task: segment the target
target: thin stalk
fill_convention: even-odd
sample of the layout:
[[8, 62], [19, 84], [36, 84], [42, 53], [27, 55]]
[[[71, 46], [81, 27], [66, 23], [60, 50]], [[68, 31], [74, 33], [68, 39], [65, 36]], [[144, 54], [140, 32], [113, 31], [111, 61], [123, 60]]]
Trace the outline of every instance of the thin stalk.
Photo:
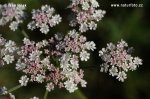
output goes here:
[[8, 93], [10, 93], [22, 87], [21, 85], [18, 85], [8, 90]]
[[30, 38], [29, 37], [25, 31], [23, 30], [22, 29], [22, 33], [26, 38]]
[[42, 99], [47, 99], [48, 95], [48, 91], [46, 89], [44, 96], [44, 98]]

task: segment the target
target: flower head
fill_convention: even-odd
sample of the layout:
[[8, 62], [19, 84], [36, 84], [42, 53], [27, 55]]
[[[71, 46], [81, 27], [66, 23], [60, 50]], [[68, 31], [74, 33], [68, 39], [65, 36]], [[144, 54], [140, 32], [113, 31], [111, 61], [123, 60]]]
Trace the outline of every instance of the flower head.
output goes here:
[[15, 59], [15, 55], [18, 49], [18, 47], [17, 47], [15, 42], [10, 40], [8, 41], [2, 37], [1, 36], [0, 34], [0, 65], [3, 66], [3, 65], [12, 63]]
[[[66, 35], [64, 41], [65, 43], [64, 48], [65, 52], [60, 59], [60, 68], [62, 69], [62, 73], [66, 79], [65, 83], [64, 81], [64, 86], [70, 93], [73, 92], [78, 89], [78, 84], [81, 84], [82, 87], [86, 87], [87, 82], [83, 79], [83, 70], [78, 67], [80, 67], [79, 64], [80, 59], [82, 61], [87, 61], [90, 57], [89, 58], [90, 54], [89, 52], [88, 54], [88, 50], [92, 50], [92, 52], [95, 48], [96, 50], [95, 43], [93, 41], [89, 42], [86, 41], [86, 37], [83, 37], [85, 36], [79, 34], [75, 30], [69, 31], [68, 35]], [[88, 47], [90, 46], [91, 48]]]
[[33, 82], [43, 83], [47, 83], [46, 88], [49, 91], [51, 91], [56, 84], [58, 86], [62, 84], [61, 83], [64, 77], [63, 76], [61, 73], [60, 69], [57, 67], [55, 67], [55, 62], [54, 58], [60, 57], [59, 51], [56, 50], [56, 45], [54, 45], [54, 43], [56, 44], [58, 43], [53, 42], [52, 38], [48, 40], [44, 40], [40, 42], [37, 42], [37, 43], [26, 38], [25, 37], [23, 41], [24, 45], [20, 48], [22, 49], [18, 52], [18, 54], [20, 57], [16, 65], [16, 69], [25, 73], [29, 77], [25, 76], [23, 76], [19, 82], [24, 86], [26, 86], [27, 82]]
[[40, 8], [42, 9], [33, 10], [32, 13], [32, 17], [33, 21], [31, 21], [28, 25], [28, 29], [35, 30], [33, 29], [39, 28], [42, 33], [47, 34], [49, 32], [49, 28], [52, 27], [53, 27], [60, 23], [62, 18], [61, 18], [59, 14], [55, 14], [55, 9], [51, 7], [48, 5], [44, 5]]
[[[87, 51], [91, 50], [93, 51], [96, 47], [95, 48], [95, 43], [92, 41], [87, 41], [86, 37], [80, 34], [74, 30], [72, 30], [65, 36], [64, 37], [59, 34], [57, 34], [49, 39], [38, 42], [37, 43], [26, 38], [23, 41], [23, 45], [18, 53], [19, 57], [20, 56], [16, 65], [16, 69], [25, 73], [29, 77], [25, 76], [24, 76], [18, 81], [22, 84], [20, 85], [26, 86], [26, 81], [28, 82], [29, 81], [33, 82], [34, 81], [40, 83], [46, 83], [46, 86], [45, 84], [47, 90], [50, 91], [54, 90], [55, 86], [57, 86], [60, 88], [65, 88], [70, 92], [74, 92], [77, 88], [78, 90], [78, 84], [81, 84], [82, 88], [86, 86], [86, 82], [83, 78], [83, 70], [79, 68], [79, 61], [87, 61], [90, 57], [90, 53]], [[71, 89], [69, 89], [70, 87], [71, 85]]]
[[106, 12], [105, 11], [100, 9], [98, 11], [97, 9], [99, 6], [98, 2], [95, 0], [71, 0], [72, 3], [71, 4], [69, 7], [75, 14], [73, 15], [75, 15], [75, 19], [74, 19], [70, 21], [70, 25], [74, 27], [75, 26], [78, 24], [79, 24], [79, 28], [80, 32], [85, 32], [89, 30], [96, 30], [97, 26], [97, 22], [99, 22], [104, 16]]
[[18, 29], [18, 25], [21, 23], [23, 23], [24, 15], [25, 14], [24, 11], [26, 9], [26, 5], [19, 4], [7, 3], [9, 4], [0, 5], [0, 25], [3, 26], [10, 22], [10, 26], [9, 24], [10, 29], [14, 31]]
[[106, 62], [101, 65], [101, 72], [110, 72], [108, 73], [112, 76], [115, 76], [118, 80], [122, 82], [127, 78], [127, 74], [126, 73], [130, 70], [136, 70], [139, 65], [142, 65], [142, 61], [141, 59], [137, 57], [133, 57], [129, 54], [127, 48], [128, 50], [128, 45], [125, 41], [121, 40], [117, 45], [115, 45], [112, 43], [107, 44], [107, 47], [105, 48], [101, 48], [103, 49], [99, 51], [99, 55], [104, 62]]

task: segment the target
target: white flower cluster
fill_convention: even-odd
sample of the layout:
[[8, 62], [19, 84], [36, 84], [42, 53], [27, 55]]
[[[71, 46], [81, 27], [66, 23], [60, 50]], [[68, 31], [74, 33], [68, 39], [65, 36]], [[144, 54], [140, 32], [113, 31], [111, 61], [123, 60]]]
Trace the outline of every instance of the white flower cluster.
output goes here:
[[77, 85], [80, 83], [82, 87], [86, 87], [87, 82], [84, 80], [83, 79], [83, 69], [82, 71], [79, 67], [79, 63], [80, 59], [82, 61], [86, 61], [90, 58], [90, 54], [86, 51], [88, 50], [92, 50], [92, 52], [95, 48], [96, 50], [95, 43], [93, 41], [89, 42], [86, 42], [86, 37], [83, 36], [78, 34], [75, 30], [73, 30], [68, 33], [68, 34], [65, 38], [65, 46], [64, 46], [66, 51], [65, 51], [66, 53], [61, 57], [60, 61], [60, 65], [62, 69], [62, 72], [65, 76], [67, 80], [64, 83], [65, 87], [69, 92], [73, 92], [78, 89]]
[[67, 79], [64, 83], [65, 88], [71, 93], [78, 89], [77, 85], [80, 84], [81, 84], [82, 87], [86, 87], [87, 82], [84, 80], [83, 81], [83, 77], [84, 73], [83, 75], [83, 70], [80, 70], [78, 73], [79, 65], [79, 61], [78, 56], [74, 55], [72, 56], [68, 54], [64, 54], [62, 57], [60, 65], [63, 71], [62, 72], [65, 76], [66, 80]]
[[[61, 88], [61, 82], [64, 78], [59, 69], [60, 68], [54, 67], [54, 65], [52, 61], [51, 63], [52, 57], [59, 56], [56, 54], [60, 52], [55, 51], [55, 46], [56, 46], [55, 44], [53, 49], [53, 47], [51, 48], [52, 44], [53, 46], [53, 42], [50, 38], [50, 42], [49, 40], [44, 40], [41, 42], [36, 43], [33, 41], [28, 40], [30, 39], [24, 39], [24, 47], [23, 45], [20, 53], [19, 51], [19, 55], [21, 55], [21, 57], [16, 65], [16, 69], [20, 71], [22, 71], [26, 74], [30, 76], [30, 80], [28, 81], [35, 81], [39, 83], [45, 83], [46, 81], [46, 88], [49, 92], [53, 90], [55, 85], [56, 85]], [[54, 43], [56, 43], [55, 41]], [[44, 56], [46, 57], [43, 57]]]
[[12, 63], [15, 59], [14, 58], [15, 53], [18, 49], [18, 47], [16, 47], [16, 43], [15, 42], [10, 40], [8, 41], [7, 42], [5, 38], [4, 40], [4, 38], [0, 36], [0, 65], [3, 66], [3, 65]]
[[[74, 53], [80, 53], [81, 54], [80, 57], [83, 58], [83, 60], [87, 61], [86, 60], [85, 58], [84, 60], [84, 57], [82, 55], [83, 55], [87, 54], [85, 53], [86, 54], [82, 54], [82, 53], [83, 53], [87, 50], [92, 50], [93, 52], [95, 48], [96, 50], [96, 46], [94, 42], [92, 41], [87, 42], [87, 40], [85, 36], [81, 35], [75, 30], [70, 30], [72, 31], [69, 31], [68, 35], [66, 35], [64, 40], [65, 44], [65, 51], [70, 51]], [[85, 57], [86, 59], [88, 57]], [[90, 55], [86, 55], [87, 56], [88, 56]]]
[[40, 8], [42, 9], [33, 10], [32, 13], [32, 17], [33, 21], [31, 21], [28, 25], [28, 29], [35, 30], [33, 29], [40, 28], [40, 31], [45, 34], [47, 34], [49, 32], [49, 28], [52, 27], [53, 27], [60, 23], [62, 18], [61, 18], [59, 14], [55, 14], [55, 9], [51, 7], [48, 5], [44, 5]]
[[74, 27], [75, 26], [78, 24], [79, 24], [79, 28], [80, 32], [85, 32], [89, 30], [96, 30], [97, 26], [97, 22], [98, 22], [103, 18], [105, 13], [107, 13], [104, 10], [98, 9], [99, 10], [95, 9], [99, 7], [99, 6], [98, 2], [95, 0], [71, 0], [72, 2], [70, 6], [69, 6], [75, 14], [75, 16], [76, 18], [72, 20], [71, 19], [70, 25]]
[[[46, 70], [42, 69], [49, 65], [50, 62], [49, 57], [42, 59], [41, 60], [41, 55], [43, 52], [40, 48], [46, 47], [44, 46], [47, 41], [43, 40], [42, 42], [38, 42], [37, 44], [33, 41], [28, 40], [30, 39], [24, 38], [23, 43], [24, 41], [24, 45], [22, 46], [20, 51], [18, 51], [18, 55], [20, 56], [18, 60], [16, 65], [16, 69], [19, 71], [22, 71], [31, 77], [27, 77], [26, 75], [21, 77], [21, 80], [20, 78], [19, 82], [22, 86], [26, 86], [29, 81], [37, 81], [38, 83], [42, 83], [44, 80], [45, 71]], [[46, 46], [48, 44], [47, 42]]]
[[139, 65], [142, 65], [142, 60], [138, 57], [133, 57], [131, 56], [128, 48], [128, 44], [124, 41], [122, 40], [116, 45], [115, 45], [112, 43], [107, 44], [107, 47], [105, 48], [101, 48], [103, 49], [99, 51], [99, 55], [101, 58], [105, 63], [101, 65], [101, 70], [99, 71], [104, 72], [110, 72], [108, 73], [112, 76], [115, 76], [119, 81], [124, 82], [124, 81], [127, 77], [127, 74], [126, 73], [130, 70], [136, 70]]
[[9, 3], [8, 4], [0, 5], [0, 26], [6, 25], [6, 24], [10, 22], [10, 26], [9, 24], [10, 29], [14, 31], [18, 29], [18, 25], [23, 22], [24, 14], [24, 10], [26, 9], [26, 5], [21, 4], [17, 4]]
[[60, 88], [65, 87], [69, 92], [73, 92], [78, 88], [77, 84], [81, 84], [82, 88], [86, 86], [86, 82], [83, 78], [83, 70], [79, 68], [79, 61], [87, 61], [90, 57], [90, 53], [87, 51], [92, 50], [93, 52], [95, 48], [96, 49], [95, 43], [92, 41], [87, 41], [85, 36], [81, 35], [74, 30], [72, 30], [64, 37], [62, 37], [58, 34], [48, 40], [44, 40], [40, 42], [36, 43], [26, 38], [23, 40], [24, 44], [18, 52], [19, 58], [16, 65], [16, 69], [25, 73], [26, 75], [21, 77], [22, 78], [18, 81], [21, 85], [22, 86], [26, 86], [29, 81], [35, 81], [39, 83], [46, 83], [46, 88], [49, 92], [53, 90], [56, 85]]

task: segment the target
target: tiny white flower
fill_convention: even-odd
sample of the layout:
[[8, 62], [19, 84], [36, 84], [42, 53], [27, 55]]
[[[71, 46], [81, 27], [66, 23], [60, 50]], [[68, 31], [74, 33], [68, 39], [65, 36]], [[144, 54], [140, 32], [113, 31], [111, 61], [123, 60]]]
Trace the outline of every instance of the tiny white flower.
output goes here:
[[48, 45], [48, 41], [44, 40], [42, 42], [43, 47], [44, 46]]
[[124, 40], [120, 40], [122, 41], [118, 42], [117, 47], [121, 48], [129, 46], [128, 45]]
[[42, 33], [47, 34], [49, 31], [49, 26], [45, 24], [42, 24], [40, 30]]
[[96, 10], [94, 14], [93, 13], [93, 18], [98, 22], [99, 21], [103, 18], [105, 13], [107, 13], [103, 10]]
[[43, 66], [48, 66], [50, 64], [50, 60], [49, 57], [45, 57], [47, 58], [44, 58], [41, 62]]
[[86, 51], [82, 51], [81, 53], [80, 51], [80, 55], [81, 61], [86, 61], [90, 58], [90, 54]]
[[12, 63], [14, 60], [14, 56], [9, 55], [5, 55], [3, 58], [4, 61], [8, 64]]
[[127, 74], [123, 71], [122, 71], [118, 73], [117, 78], [119, 81], [124, 82], [124, 81], [127, 77]]
[[10, 23], [9, 28], [14, 31], [18, 29], [18, 27], [19, 23], [15, 21], [14, 21]]
[[82, 23], [80, 26], [79, 30], [82, 32], [86, 32], [88, 29], [88, 25], [86, 23]]
[[17, 49], [16, 45], [14, 41], [8, 40], [10, 41], [6, 42], [5, 47], [6, 49], [4, 50], [7, 50], [11, 53], [15, 51]]
[[142, 59], [138, 58], [140, 57], [135, 57], [133, 61], [134, 63], [134, 64], [138, 65], [142, 65]]
[[86, 37], [81, 35], [79, 39], [81, 43], [82, 42], [84, 42], [88, 39]]
[[24, 44], [29, 45], [31, 44], [31, 42], [28, 38], [24, 38], [23, 41]]
[[61, 22], [62, 18], [61, 19], [60, 15], [56, 15], [52, 17], [52, 21], [56, 24], [59, 24]]
[[42, 83], [44, 80], [45, 76], [41, 75], [42, 74], [37, 74], [36, 79], [37, 82]]
[[33, 30], [36, 28], [36, 25], [34, 21], [31, 22], [27, 25], [28, 29]]
[[94, 51], [96, 48], [96, 46], [94, 42], [92, 41], [90, 42], [86, 42], [85, 45], [88, 50], [90, 50]]
[[110, 75], [115, 76], [118, 74], [118, 70], [117, 67], [112, 66], [110, 70], [109, 68], [109, 71]]
[[79, 68], [79, 63], [78, 59], [74, 58], [75, 57], [77, 56], [73, 56], [70, 60], [70, 62], [72, 66], [73, 69], [75, 69]]
[[109, 69], [109, 65], [105, 63], [99, 66], [101, 67], [100, 72], [107, 72]]
[[46, 90], [50, 92], [50, 91], [54, 90], [54, 84], [52, 83], [48, 83], [46, 86]]
[[97, 26], [97, 24], [93, 21], [92, 20], [89, 24], [89, 29], [92, 30], [96, 30]]
[[104, 54], [103, 51], [100, 50], [99, 52], [99, 56], [102, 56]]
[[107, 48], [110, 50], [114, 50], [115, 49], [115, 45], [113, 43], [109, 43], [108, 45], [107, 43]]
[[132, 62], [130, 64], [129, 62], [129, 67], [130, 65], [129, 69], [132, 70], [132, 71], [137, 69], [137, 65]]
[[90, 2], [91, 2], [93, 7], [95, 8], [99, 7], [99, 5], [97, 1], [95, 0], [90, 0]]
[[78, 89], [77, 84], [76, 84], [71, 80], [66, 80], [68, 81], [64, 82], [65, 88], [71, 93]]
[[20, 86], [27, 86], [27, 84], [29, 80], [29, 78], [25, 75], [23, 76], [22, 76], [20, 80], [19, 79], [19, 83], [22, 85]]
[[42, 53], [42, 51], [41, 51], [35, 50], [37, 51], [33, 51], [30, 55], [29, 57], [31, 61], [34, 60], [32, 61], [38, 60], [40, 56]]
[[89, 6], [88, 2], [83, 2], [82, 5], [82, 9], [84, 10], [88, 10], [90, 6]]
[[23, 70], [26, 66], [26, 64], [21, 62], [19, 59], [18, 62], [16, 64], [16, 69], [19, 70]]
[[81, 85], [82, 87], [86, 87], [87, 83], [85, 80], [81, 80]]

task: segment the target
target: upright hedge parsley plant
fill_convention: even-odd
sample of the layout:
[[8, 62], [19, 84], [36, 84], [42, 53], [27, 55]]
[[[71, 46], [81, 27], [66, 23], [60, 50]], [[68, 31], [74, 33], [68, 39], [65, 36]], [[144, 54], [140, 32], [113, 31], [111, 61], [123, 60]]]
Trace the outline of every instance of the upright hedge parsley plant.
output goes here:
[[[25, 74], [20, 77], [19, 84], [13, 88], [8, 90], [5, 86], [0, 88], [0, 95], [8, 95], [12, 99], [16, 99], [12, 92], [23, 86], [27, 86], [31, 82], [44, 83], [46, 91], [43, 99], [46, 99], [49, 92], [55, 89], [55, 87], [61, 88], [65, 88], [67, 90], [71, 93], [78, 89], [78, 86], [86, 87], [87, 83], [84, 79], [84, 71], [81, 67], [79, 63], [83, 61], [88, 61], [90, 58], [90, 51], [94, 51], [96, 48], [96, 44], [92, 41], [87, 41], [86, 37], [82, 35], [82, 33], [91, 30], [96, 30], [97, 24], [105, 15], [106, 11], [97, 8], [100, 6], [96, 0], [71, 0], [71, 4], [67, 7], [74, 13], [74, 19], [71, 20], [69, 25], [73, 27], [79, 26], [79, 30], [71, 30], [65, 35], [57, 33], [53, 37], [37, 42], [30, 40], [29, 37], [23, 29], [22, 32], [25, 37], [23, 40], [23, 44], [20, 48], [14, 41], [7, 40], [0, 35], [0, 65], [1, 67], [8, 64], [14, 63], [16, 64], [15, 69]], [[103, 48], [99, 51], [99, 55], [104, 62], [104, 63], [100, 65], [100, 72], [109, 72], [110, 76], [115, 76], [119, 81], [123, 82], [127, 77], [126, 73], [130, 70], [136, 70], [139, 65], [142, 65], [142, 60], [138, 57], [134, 57], [129, 53], [128, 49], [128, 45], [123, 39], [116, 45], [112, 43], [107, 44], [107, 48]], [[62, 21], [62, 17], [58, 14], [55, 13], [55, 9], [48, 5], [44, 5], [39, 9], [32, 11], [32, 21], [27, 24], [27, 28], [31, 30], [40, 29], [40, 33], [48, 34], [51, 28], [57, 25]], [[9, 28], [14, 31], [18, 29], [20, 22], [22, 25], [25, 18], [25, 13], [26, 5], [9, 3], [9, 4], [0, 5], [0, 26], [3, 26], [10, 22]], [[35, 96], [29, 99], [40, 99]]]

